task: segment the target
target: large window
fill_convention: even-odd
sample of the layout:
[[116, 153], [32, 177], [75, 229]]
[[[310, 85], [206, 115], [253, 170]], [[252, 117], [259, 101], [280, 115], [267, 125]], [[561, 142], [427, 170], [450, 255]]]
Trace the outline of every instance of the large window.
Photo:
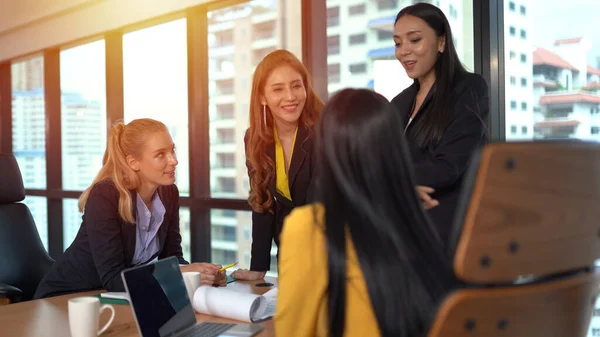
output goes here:
[[182, 241], [181, 243], [183, 254], [184, 259], [189, 262], [192, 262], [191, 257], [191, 252], [190, 229], [190, 209], [186, 207], [180, 207], [179, 213], [180, 219], [180, 233], [182, 237]]
[[161, 121], [168, 127], [176, 147], [176, 151], [179, 162], [176, 171], [176, 183], [182, 195], [189, 195], [189, 150], [187, 66], [187, 43], [186, 18], [158, 25], [123, 35], [123, 65], [124, 87], [124, 117], [126, 124], [134, 119], [145, 118], [151, 118]]
[[82, 215], [78, 209], [78, 199], [63, 199], [63, 250], [66, 250], [71, 244], [75, 238], [79, 230], [82, 220]]
[[37, 57], [24, 61], [13, 63], [11, 67], [12, 93], [12, 109], [13, 151], [23, 177], [25, 188], [36, 189], [46, 189], [46, 183], [45, 118], [44, 80], [43, 57]]
[[[366, 12], [370, 15], [352, 15], [356, 10], [357, 6], [350, 1], [340, 0], [326, 0], [328, 11], [328, 26], [327, 30], [328, 42], [328, 90], [330, 95], [339, 90], [346, 87], [364, 87], [371, 88], [390, 99], [412, 83], [404, 70], [394, 56], [393, 28], [395, 17], [404, 6], [412, 5], [415, 1], [410, 0], [388, 1], [368, 1], [360, 5], [360, 12]], [[446, 15], [450, 23], [455, 40], [456, 47], [462, 62], [469, 70], [473, 71], [473, 36], [472, 1], [458, 0], [449, 0], [450, 4], [445, 4], [440, 8]], [[340, 13], [344, 15], [339, 18]]]
[[[600, 3], [583, 0], [575, 0], [550, 6], [544, 0], [518, 1], [518, 12], [513, 2], [505, 2], [505, 32], [512, 28], [518, 31], [519, 35], [504, 34], [506, 56], [505, 70], [507, 82], [505, 86], [506, 109], [505, 118], [507, 140], [576, 138], [586, 140], [600, 140], [600, 134], [594, 132], [600, 125], [600, 116], [597, 112], [600, 105], [600, 36], [592, 23], [597, 21]], [[516, 77], [520, 78], [520, 85], [515, 85], [508, 80]], [[521, 58], [512, 57], [518, 53]]]
[[[208, 22], [209, 86], [210, 185], [211, 198], [229, 198], [246, 200], [249, 192], [249, 181], [245, 164], [244, 136], [249, 124], [249, 106], [253, 72], [258, 63], [269, 53], [277, 49], [288, 49], [301, 59], [301, 38], [300, 34], [301, 18], [297, 13], [300, 9], [299, 2], [286, 0], [282, 1], [256, 0], [216, 10], [207, 13]], [[220, 209], [212, 209], [211, 214], [211, 250], [212, 262], [226, 264], [238, 261], [241, 268], [250, 268], [251, 231], [251, 212]], [[276, 274], [276, 269], [272, 268], [270, 274]], [[277, 261], [273, 257], [275, 268]]]
[[[13, 151], [19, 166], [25, 188], [30, 189], [46, 189], [46, 183], [45, 113], [43, 57], [36, 57], [24, 61], [16, 62], [11, 65], [12, 97], [12, 141]], [[37, 227], [38, 232], [44, 245], [48, 250], [47, 223], [47, 198], [27, 196], [23, 202], [29, 207]]]
[[47, 199], [44, 197], [26, 196], [24, 202], [28, 207], [31, 213], [34, 220], [41, 240], [47, 251], [48, 249], [48, 238], [47, 203]]
[[[225, 265], [234, 262], [239, 261], [238, 268], [250, 268], [252, 236], [252, 227], [251, 212], [222, 209], [213, 209], [211, 212], [211, 248], [212, 262]], [[268, 275], [276, 275], [277, 271], [277, 262], [276, 258], [277, 250], [273, 242], [271, 250], [271, 266]]]
[[[60, 57], [61, 113], [62, 175], [63, 189], [82, 191], [89, 187], [102, 165], [102, 159], [106, 143], [106, 99], [105, 44], [103, 39], [88, 44], [61, 51]], [[81, 214], [78, 210], [76, 199], [63, 199], [63, 248], [67, 249], [75, 237], [81, 222]]]
[[106, 143], [106, 99], [105, 46], [104, 39], [92, 43], [61, 51], [60, 56], [62, 150], [62, 170], [63, 190], [84, 190], [90, 185], [101, 166]]

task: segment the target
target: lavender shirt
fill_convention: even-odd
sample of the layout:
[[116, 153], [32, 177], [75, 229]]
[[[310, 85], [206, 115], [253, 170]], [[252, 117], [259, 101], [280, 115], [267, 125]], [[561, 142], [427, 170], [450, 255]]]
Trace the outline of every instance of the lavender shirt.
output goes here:
[[132, 261], [132, 265], [136, 265], [147, 262], [159, 251], [159, 242], [157, 233], [163, 221], [166, 210], [157, 192], [155, 193], [152, 200], [151, 209], [150, 211], [139, 195], [137, 195], [136, 220], [136, 241], [135, 250]]

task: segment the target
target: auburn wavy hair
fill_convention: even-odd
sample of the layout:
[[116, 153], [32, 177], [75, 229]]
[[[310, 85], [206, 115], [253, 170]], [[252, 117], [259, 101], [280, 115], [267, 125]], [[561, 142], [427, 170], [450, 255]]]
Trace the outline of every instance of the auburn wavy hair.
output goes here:
[[253, 77], [249, 110], [250, 125], [247, 132], [246, 147], [246, 159], [249, 170], [250, 184], [250, 194], [248, 200], [249, 204], [255, 212], [262, 213], [266, 211], [272, 212], [273, 199], [268, 189], [268, 183], [275, 175], [275, 163], [267, 154], [267, 148], [274, 143], [273, 124], [273, 118], [267, 106], [266, 125], [263, 116], [263, 107], [259, 100], [264, 94], [267, 79], [274, 70], [283, 66], [289, 66], [300, 74], [306, 91], [306, 99], [304, 108], [299, 118], [298, 125], [306, 128], [310, 131], [314, 130], [320, 113], [324, 105], [320, 98], [316, 95], [312, 86], [310, 75], [300, 60], [290, 52], [286, 50], [276, 50], [267, 55], [256, 67]]

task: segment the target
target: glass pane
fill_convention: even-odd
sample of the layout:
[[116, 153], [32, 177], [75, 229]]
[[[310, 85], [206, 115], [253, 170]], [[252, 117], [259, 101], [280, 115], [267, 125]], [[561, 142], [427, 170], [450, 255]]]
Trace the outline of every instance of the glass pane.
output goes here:
[[78, 199], [63, 199], [63, 250], [66, 250], [71, 244], [74, 240], [80, 228], [82, 220], [82, 215], [78, 209]]
[[[211, 214], [211, 262], [224, 265], [239, 261], [237, 268], [250, 268], [252, 236], [252, 223], [251, 212], [222, 209], [212, 209]], [[267, 275], [277, 276], [277, 261], [276, 259], [277, 249], [273, 242], [271, 253], [271, 269]]]
[[285, 48], [293, 52], [300, 58], [299, 49], [294, 45], [302, 39], [291, 37], [285, 28], [299, 31], [300, 15], [282, 16], [279, 12], [292, 10], [298, 1], [271, 1], [257, 0], [213, 11], [208, 13], [209, 82], [210, 150], [210, 159], [211, 167], [210, 176], [211, 196], [218, 198], [230, 198], [247, 199], [249, 186], [245, 162], [244, 135], [249, 123], [248, 113], [253, 70], [265, 55], [277, 49]]
[[505, 91], [506, 95], [505, 112], [506, 140], [539, 139], [560, 139], [573, 138], [596, 141], [600, 140], [600, 36], [597, 29], [591, 22], [597, 22], [600, 1], [575, 0], [550, 6], [544, 0], [520, 1], [504, 1], [505, 51]]
[[60, 56], [61, 105], [62, 151], [62, 168], [63, 190], [84, 190], [90, 185], [101, 167], [106, 143], [106, 99], [105, 44], [104, 39], [92, 43], [61, 51]]
[[19, 165], [23, 178], [25, 188], [40, 189], [46, 189], [45, 122], [45, 109], [43, 67], [43, 58], [42, 56], [11, 64], [12, 96], [12, 118], [13, 152]]
[[[330, 95], [344, 87], [368, 87], [380, 93], [390, 100], [413, 82], [407, 75], [400, 63], [395, 57], [395, 48], [393, 40], [393, 28], [396, 15], [403, 8], [417, 2], [412, 0], [383, 0], [367, 1], [359, 5], [350, 1], [338, 0], [326, 0], [327, 10], [328, 90]], [[440, 7], [450, 22], [456, 48], [460, 58], [466, 68], [472, 71], [474, 67], [472, 16], [473, 0], [449, 0], [445, 1], [425, 1]]]
[[48, 251], [48, 236], [47, 213], [47, 199], [44, 197], [31, 196], [27, 196], [23, 202], [29, 209], [35, 222], [38, 232], [44, 246]]
[[189, 262], [192, 262], [191, 259], [190, 222], [190, 209], [186, 207], [180, 207], [179, 213], [180, 215], [180, 233], [182, 237], [182, 241], [181, 243], [183, 254], [184, 259]]
[[179, 162], [176, 172], [176, 183], [182, 195], [189, 195], [188, 99], [187, 90], [187, 41], [186, 18], [174, 21], [125, 34], [123, 38], [124, 118], [126, 123], [134, 119], [143, 118], [151, 118], [163, 122], [168, 128], [175, 144]]

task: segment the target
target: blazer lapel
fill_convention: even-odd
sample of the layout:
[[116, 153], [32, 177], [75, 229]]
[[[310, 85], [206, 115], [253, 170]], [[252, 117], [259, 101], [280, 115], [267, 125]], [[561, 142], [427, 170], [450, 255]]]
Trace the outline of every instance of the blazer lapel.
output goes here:
[[159, 196], [161, 200], [165, 209], [165, 213], [161, 225], [158, 232], [159, 247], [159, 254], [164, 247], [163, 243], [165, 242], [168, 231], [169, 224], [170, 222], [170, 218], [172, 215], [170, 211], [172, 206], [169, 202], [172, 200], [170, 196], [163, 192], [164, 189], [161, 185], [158, 189]]
[[[419, 120], [422, 114], [427, 113], [426, 108], [430, 104], [433, 98], [433, 95], [436, 89], [436, 84], [434, 83], [419, 108], [415, 117], [406, 129], [405, 133], [415, 125], [417, 120]], [[419, 88], [418, 80], [414, 82], [416, 83], [411, 86], [411, 97], [410, 101], [406, 106], [406, 114], [404, 118], [404, 124], [405, 126], [408, 122], [412, 113], [413, 108]]]
[[[124, 252], [125, 262], [130, 266], [135, 251], [136, 239], [136, 232], [137, 224], [127, 223], [123, 221], [122, 230], [122, 237], [124, 241]], [[137, 214], [137, 194], [135, 190], [130, 191], [131, 195], [132, 203], [132, 214], [135, 221]]]
[[292, 186], [297, 174], [302, 166], [307, 154], [307, 151], [304, 147], [308, 137], [309, 133], [307, 129], [303, 126], [299, 126], [297, 131], [295, 144], [293, 150], [293, 154], [291, 160], [290, 167], [288, 173], [288, 182], [291, 193], [292, 190]]

